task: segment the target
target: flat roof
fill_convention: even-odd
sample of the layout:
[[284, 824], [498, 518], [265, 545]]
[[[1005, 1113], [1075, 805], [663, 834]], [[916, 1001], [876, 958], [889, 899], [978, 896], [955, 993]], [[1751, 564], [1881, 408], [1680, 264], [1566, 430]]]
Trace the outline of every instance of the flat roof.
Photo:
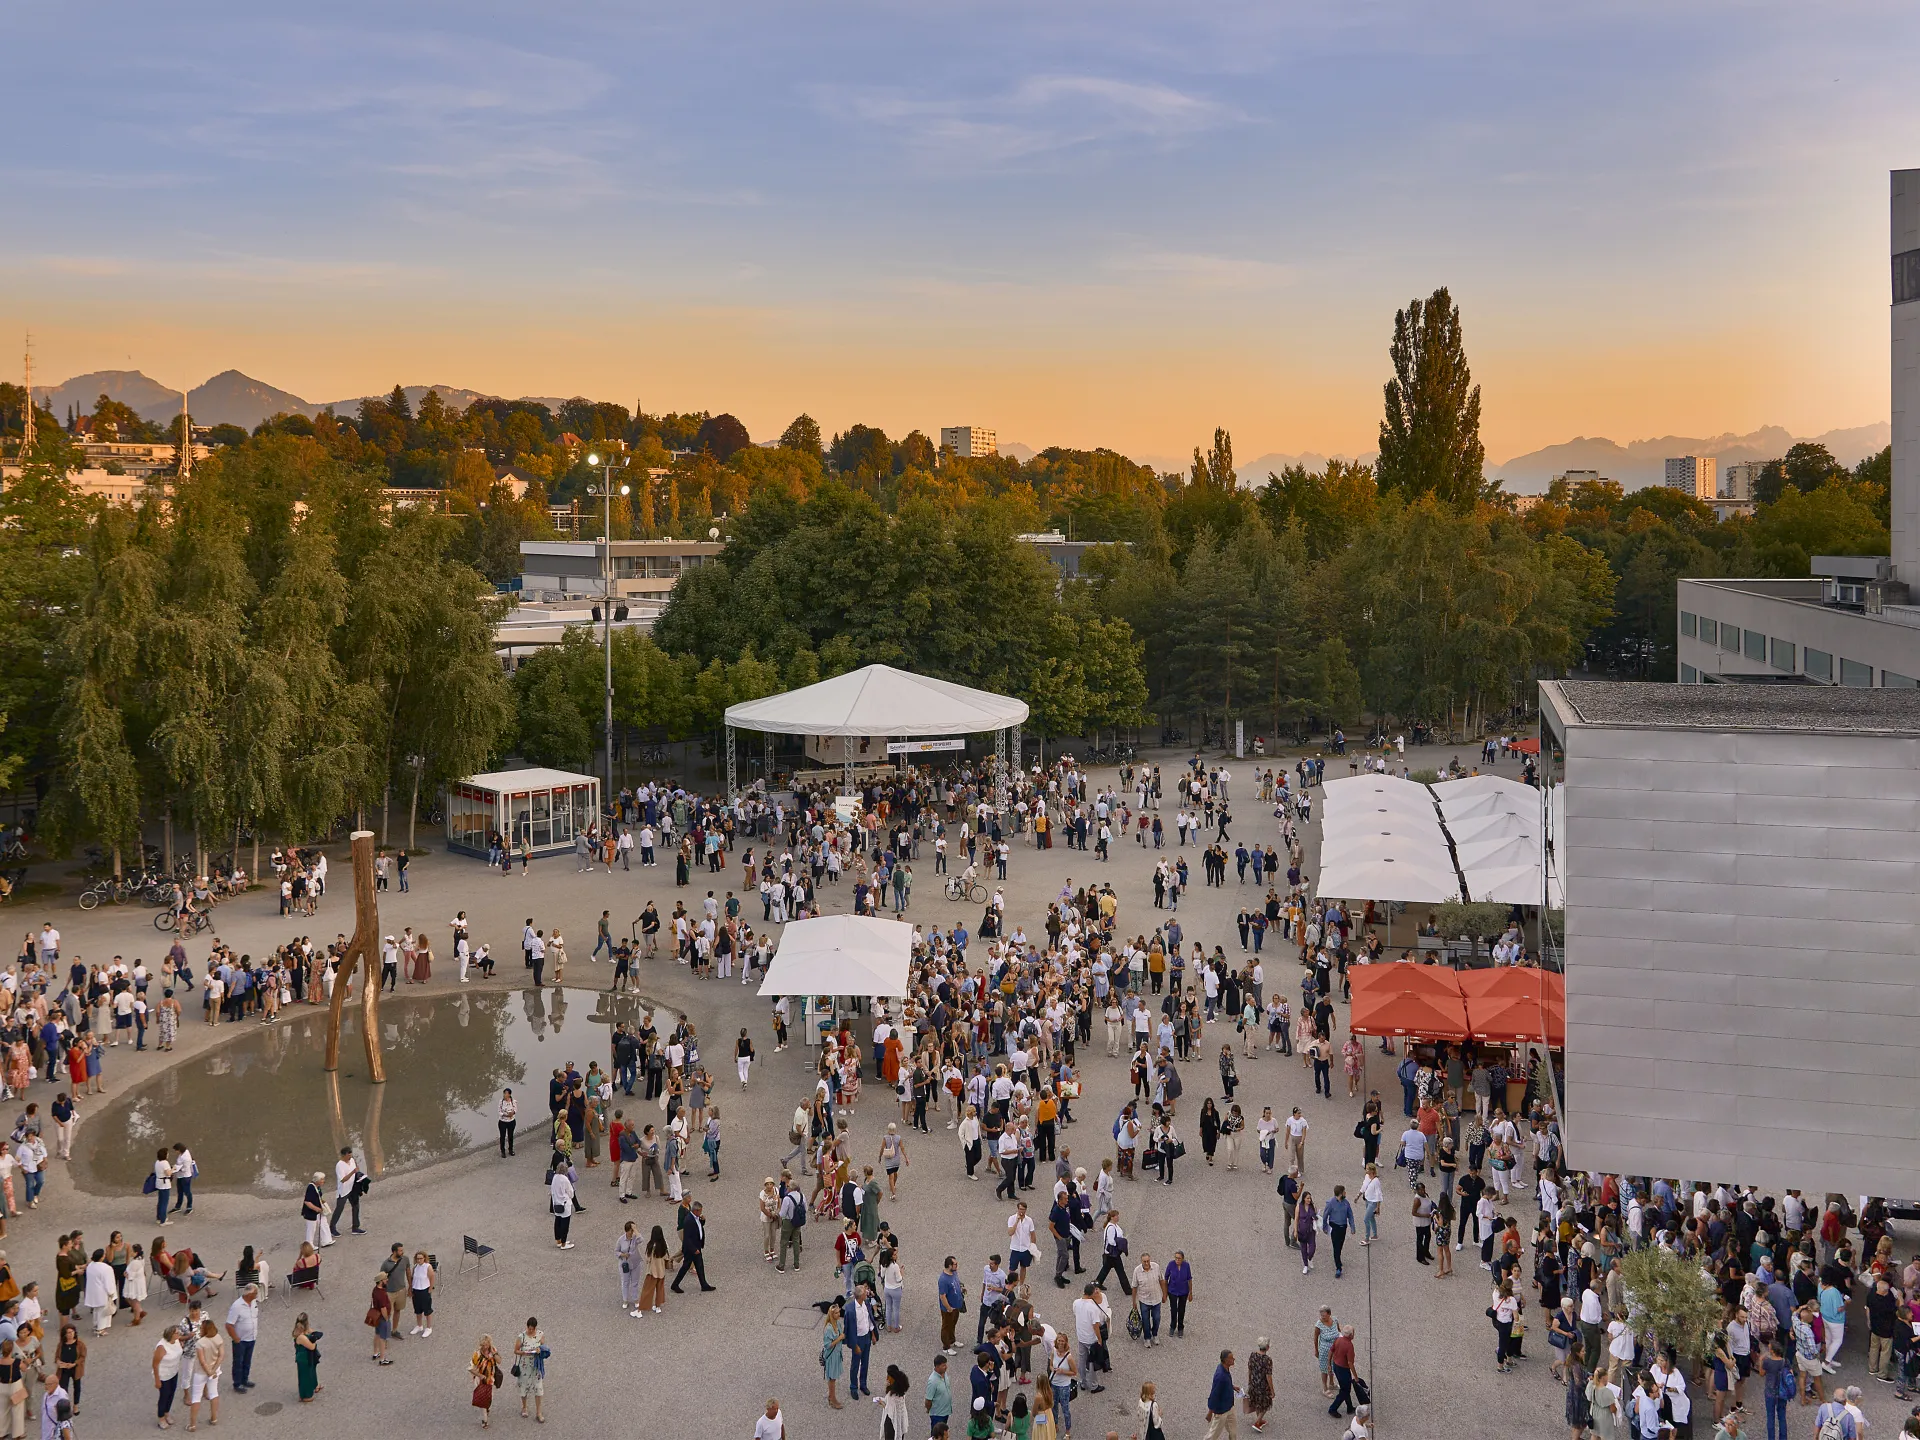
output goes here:
[[1574, 723], [1617, 728], [1669, 728], [1710, 731], [1748, 730], [1920, 735], [1920, 690], [1813, 686], [1687, 685], [1655, 682], [1551, 681], [1542, 684], [1559, 696]]

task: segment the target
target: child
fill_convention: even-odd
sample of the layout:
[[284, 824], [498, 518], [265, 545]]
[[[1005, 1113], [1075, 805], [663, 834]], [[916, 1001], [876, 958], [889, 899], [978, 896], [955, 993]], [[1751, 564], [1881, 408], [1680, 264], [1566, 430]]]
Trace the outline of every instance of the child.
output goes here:
[[1009, 1429], [1015, 1440], [1031, 1440], [1033, 1417], [1029, 1414], [1027, 1398], [1024, 1393], [1019, 1393], [1013, 1398], [1009, 1420]]
[[966, 1433], [969, 1440], [992, 1440], [994, 1433], [993, 1419], [986, 1397], [975, 1397], [972, 1402], [972, 1409]]

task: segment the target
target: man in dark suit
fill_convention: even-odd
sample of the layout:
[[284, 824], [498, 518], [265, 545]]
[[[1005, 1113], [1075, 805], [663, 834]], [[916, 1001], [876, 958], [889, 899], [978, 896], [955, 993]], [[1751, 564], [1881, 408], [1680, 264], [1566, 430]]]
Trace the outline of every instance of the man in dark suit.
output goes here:
[[681, 1265], [670, 1288], [676, 1293], [682, 1293], [681, 1285], [690, 1268], [697, 1274], [702, 1292], [711, 1292], [718, 1288], [708, 1283], [704, 1268], [704, 1224], [700, 1204], [683, 1198], [678, 1212], [677, 1223], [680, 1243]]

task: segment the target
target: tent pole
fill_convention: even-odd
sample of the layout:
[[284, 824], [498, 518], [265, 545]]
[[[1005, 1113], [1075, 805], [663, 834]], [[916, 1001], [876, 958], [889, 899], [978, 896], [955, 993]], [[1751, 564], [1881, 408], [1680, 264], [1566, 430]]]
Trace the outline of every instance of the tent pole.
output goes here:
[[737, 804], [738, 798], [735, 734], [735, 728], [729, 724], [724, 727], [726, 792], [730, 804]]

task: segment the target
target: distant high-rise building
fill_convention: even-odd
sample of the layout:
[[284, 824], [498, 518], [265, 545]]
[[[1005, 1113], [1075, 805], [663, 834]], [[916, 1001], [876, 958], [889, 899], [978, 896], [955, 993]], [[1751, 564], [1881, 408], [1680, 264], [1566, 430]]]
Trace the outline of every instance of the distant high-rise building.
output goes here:
[[1712, 457], [1685, 456], [1666, 458], [1665, 463], [1665, 484], [1697, 499], [1710, 501], [1717, 497], [1717, 461]]
[[940, 447], [951, 450], [956, 456], [964, 458], [983, 458], [997, 455], [997, 437], [994, 429], [978, 426], [963, 425], [959, 426], [943, 426], [940, 431]]
[[1747, 461], [1730, 463], [1721, 474], [1717, 492], [1717, 498], [1740, 501], [1753, 501], [1758, 482], [1767, 462]]

